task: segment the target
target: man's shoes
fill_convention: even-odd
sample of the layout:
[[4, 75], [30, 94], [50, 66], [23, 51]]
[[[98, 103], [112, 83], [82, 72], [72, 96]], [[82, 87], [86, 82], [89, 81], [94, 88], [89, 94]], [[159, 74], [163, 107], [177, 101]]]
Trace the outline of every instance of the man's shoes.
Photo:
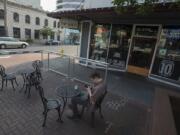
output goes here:
[[66, 117], [72, 120], [74, 120], [81, 119], [81, 115], [79, 113], [78, 115], [68, 116]]
[[69, 104], [68, 106], [72, 111], [73, 109], [73, 108], [72, 104]]
[[78, 115], [74, 115], [72, 116], [67, 116], [68, 119], [73, 120], [78, 120], [79, 119]]

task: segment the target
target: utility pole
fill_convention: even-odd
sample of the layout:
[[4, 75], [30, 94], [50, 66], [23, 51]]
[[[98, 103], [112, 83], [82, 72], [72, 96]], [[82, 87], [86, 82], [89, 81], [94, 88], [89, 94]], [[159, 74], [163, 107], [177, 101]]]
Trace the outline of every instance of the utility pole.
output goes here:
[[5, 32], [5, 36], [8, 36], [8, 32], [7, 19], [7, 0], [4, 0], [4, 24]]

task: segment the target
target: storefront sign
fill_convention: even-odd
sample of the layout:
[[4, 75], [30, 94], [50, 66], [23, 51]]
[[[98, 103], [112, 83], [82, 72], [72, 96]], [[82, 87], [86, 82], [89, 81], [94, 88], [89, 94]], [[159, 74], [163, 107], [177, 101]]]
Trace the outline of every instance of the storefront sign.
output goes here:
[[166, 38], [171, 39], [176, 39], [174, 40], [180, 39], [180, 29], [166, 29], [165, 28], [164, 33], [166, 37]]
[[167, 49], [160, 49], [159, 52], [159, 56], [165, 56], [167, 52]]
[[169, 60], [163, 60], [160, 65], [159, 70], [159, 74], [162, 76], [167, 77], [171, 77], [174, 71], [174, 62]]

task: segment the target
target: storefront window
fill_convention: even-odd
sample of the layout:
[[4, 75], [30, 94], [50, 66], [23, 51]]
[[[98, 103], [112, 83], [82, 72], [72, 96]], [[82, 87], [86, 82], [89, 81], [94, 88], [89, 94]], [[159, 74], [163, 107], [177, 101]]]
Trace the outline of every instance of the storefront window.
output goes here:
[[109, 48], [108, 61], [109, 64], [110, 62], [110, 67], [124, 70], [126, 66], [126, 62], [128, 54], [129, 47], [130, 43], [132, 28], [132, 26], [126, 25], [113, 25], [112, 27], [111, 38], [110, 38], [111, 40]]
[[162, 29], [160, 39], [159, 46], [157, 50], [157, 51], [153, 68], [152, 73], [153, 74], [170, 79], [175, 80], [180, 82], [180, 44], [180, 26], [167, 26]]
[[79, 39], [80, 41], [80, 33], [78, 29], [67, 29], [69, 28], [65, 29], [65, 31], [64, 38], [65, 36], [64, 40], [64, 44], [67, 45], [79, 45], [80, 44]]
[[14, 38], [20, 38], [21, 36], [20, 28], [14, 27], [13, 28], [13, 32]]
[[107, 52], [109, 43], [110, 29], [110, 25], [102, 25], [96, 24], [98, 25], [94, 25], [92, 31], [91, 41], [89, 54], [89, 58], [94, 60], [105, 61], [106, 61], [107, 57]]
[[96, 24], [98, 25], [94, 25], [92, 31], [90, 48], [89, 53], [89, 58], [95, 60], [104, 61], [108, 60], [106, 61], [110, 64], [110, 68], [114, 68], [120, 70], [124, 70], [126, 66], [126, 61], [127, 59], [130, 42], [131, 37], [132, 27], [131, 25], [112, 25], [111, 38], [110, 35], [110, 25], [104, 25]]

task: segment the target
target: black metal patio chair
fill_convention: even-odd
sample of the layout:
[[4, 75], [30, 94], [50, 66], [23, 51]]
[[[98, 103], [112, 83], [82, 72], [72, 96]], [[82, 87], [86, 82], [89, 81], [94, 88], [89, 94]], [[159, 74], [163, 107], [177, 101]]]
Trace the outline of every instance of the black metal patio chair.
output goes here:
[[[102, 113], [102, 107], [101, 106], [104, 99], [107, 93], [107, 91], [105, 91], [104, 94], [99, 97], [96, 101], [94, 105], [93, 109], [89, 110], [91, 111], [91, 126], [94, 127], [95, 123], [94, 125], [95, 121], [94, 123], [95, 119], [95, 113], [98, 109], [99, 110], [99, 114], [102, 119], [104, 118], [103, 114]], [[88, 111], [91, 105], [88, 104], [90, 103], [86, 104], [85, 104], [82, 106], [81, 117], [83, 116], [85, 108], [87, 108]]]
[[16, 76], [12, 74], [7, 74], [5, 70], [5, 67], [1, 65], [0, 66], [0, 74], [2, 81], [2, 85], [1, 90], [3, 90], [4, 86], [4, 82], [6, 82], [6, 88], [7, 86], [8, 81], [10, 81], [12, 85], [13, 89], [14, 90], [15, 90], [14, 85], [14, 81], [18, 87], [17, 79], [16, 81]]
[[34, 61], [33, 61], [32, 65], [36, 72], [37, 76], [39, 80], [41, 79], [42, 80], [43, 79], [41, 69], [43, 66], [43, 65], [42, 61], [38, 60]]
[[26, 87], [25, 91], [25, 95], [26, 94], [28, 90], [28, 93], [27, 97], [30, 98], [31, 94], [31, 88], [34, 87], [35, 87], [36, 91], [37, 90], [37, 86], [41, 83], [40, 82], [37, 76], [36, 72], [29, 74], [26, 76], [25, 87]]
[[44, 91], [42, 87], [40, 86], [37, 87], [37, 88], [39, 92], [39, 94], [41, 98], [43, 105], [44, 109], [43, 113], [44, 117], [44, 121], [42, 126], [44, 127], [46, 126], [46, 122], [47, 114], [50, 110], [52, 110], [56, 109], [58, 113], [58, 120], [56, 121], [63, 123], [63, 121], [61, 119], [61, 110], [62, 102], [60, 100], [54, 99], [47, 99], [44, 95]]

